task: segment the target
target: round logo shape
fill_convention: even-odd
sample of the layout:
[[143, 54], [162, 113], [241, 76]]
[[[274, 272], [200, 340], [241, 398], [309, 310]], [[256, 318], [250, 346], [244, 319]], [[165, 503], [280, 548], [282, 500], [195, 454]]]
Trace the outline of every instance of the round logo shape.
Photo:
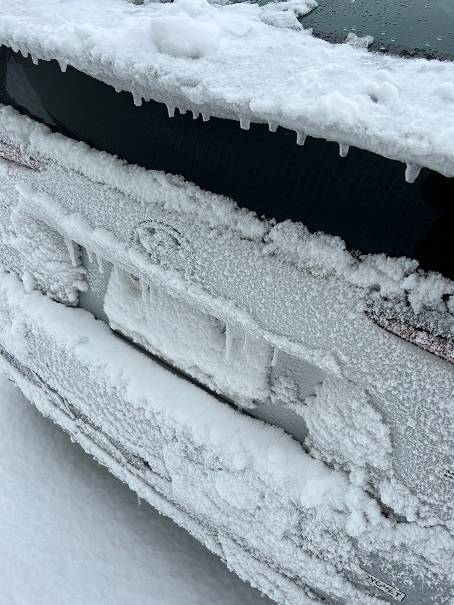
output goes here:
[[153, 264], [157, 264], [164, 268], [168, 268], [172, 267], [178, 269], [191, 255], [189, 243], [180, 230], [173, 226], [163, 221], [157, 220], [150, 220], [140, 223], [137, 227], [134, 234], [134, 245], [141, 251], [146, 253]]

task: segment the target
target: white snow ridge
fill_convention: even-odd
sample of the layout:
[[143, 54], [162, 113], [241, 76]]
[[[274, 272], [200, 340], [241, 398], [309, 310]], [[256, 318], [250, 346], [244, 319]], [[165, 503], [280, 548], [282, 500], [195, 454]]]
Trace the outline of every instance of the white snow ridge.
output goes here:
[[[340, 142], [345, 146], [357, 146], [403, 162], [407, 165], [428, 167], [454, 177], [454, 143], [452, 113], [454, 94], [454, 65], [450, 62], [404, 59], [368, 52], [365, 44], [333, 45], [313, 37], [301, 27], [296, 17], [314, 8], [315, 0], [289, 1], [262, 7], [250, 3], [211, 4], [204, 0], [180, 0], [170, 3], [150, 2], [140, 6], [119, 0], [34, 0], [3, 0], [0, 7], [0, 42], [37, 60], [57, 59], [63, 70], [70, 65], [111, 85], [116, 89], [130, 91], [138, 105], [144, 97], [199, 114], [269, 124], [272, 131], [279, 125], [295, 131]], [[418, 169], [409, 168], [406, 177], [413, 180]]]

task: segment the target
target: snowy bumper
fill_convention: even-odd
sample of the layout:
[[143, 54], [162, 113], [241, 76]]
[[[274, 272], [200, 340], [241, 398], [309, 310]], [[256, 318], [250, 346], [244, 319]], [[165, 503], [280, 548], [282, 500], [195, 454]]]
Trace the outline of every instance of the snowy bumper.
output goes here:
[[305, 454], [301, 446], [280, 430], [236, 412], [181, 378], [177, 377], [114, 335], [86, 311], [67, 308], [38, 293], [25, 293], [21, 282], [12, 275], [2, 274], [0, 281], [1, 366], [38, 408], [68, 431], [74, 439], [147, 500], [192, 533], [242, 577], [282, 604], [322, 602], [363, 605], [406, 598], [409, 603], [448, 603], [451, 595], [451, 558], [454, 540], [442, 527], [425, 528], [385, 518], [374, 499], [348, 481], [343, 473], [334, 471]]

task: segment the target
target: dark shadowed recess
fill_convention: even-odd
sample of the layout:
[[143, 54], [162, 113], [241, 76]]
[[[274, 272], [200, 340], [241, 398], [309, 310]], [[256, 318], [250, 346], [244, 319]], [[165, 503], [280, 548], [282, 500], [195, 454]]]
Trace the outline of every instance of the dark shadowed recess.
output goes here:
[[454, 279], [454, 256], [452, 252], [452, 234], [454, 230], [454, 181], [424, 168], [415, 184], [405, 183], [403, 164], [354, 148], [345, 159], [338, 156], [338, 145], [309, 137], [303, 147], [296, 145], [294, 133], [281, 128], [272, 134], [265, 125], [252, 124], [249, 131], [242, 131], [237, 122], [213, 118], [207, 123], [188, 114], [169, 119], [165, 105], [150, 101], [136, 108], [129, 93], [116, 93], [113, 88], [70, 67], [62, 74], [56, 61], [40, 61], [38, 65], [5, 47], [0, 48], [0, 102], [9, 105], [71, 138], [84, 141], [95, 148], [114, 154], [134, 164], [183, 176], [203, 188], [232, 198], [241, 206], [278, 221], [289, 219], [302, 222], [312, 231], [322, 231], [342, 237], [350, 250], [416, 258], [425, 269], [439, 271]]

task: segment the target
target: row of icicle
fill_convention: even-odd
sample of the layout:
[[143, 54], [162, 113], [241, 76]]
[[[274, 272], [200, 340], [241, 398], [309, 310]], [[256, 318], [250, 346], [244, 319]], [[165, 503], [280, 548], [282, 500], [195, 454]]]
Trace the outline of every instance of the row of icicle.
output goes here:
[[[406, 163], [405, 174], [405, 179], [407, 183], [414, 183], [420, 174], [421, 166], [411, 163]], [[38, 66], [38, 59], [30, 52], [26, 51], [13, 43], [9, 43], [14, 52], [20, 52], [26, 59], [29, 54], [34, 64]], [[182, 116], [189, 110], [166, 104], [169, 118], [174, 118], [176, 108]], [[304, 145], [308, 134], [302, 130], [296, 130], [296, 141], [297, 145]], [[240, 127], [244, 130], [249, 130], [251, 121], [249, 117], [242, 116], [238, 116]], [[143, 97], [137, 93], [131, 92], [135, 106], [141, 106], [143, 100], [150, 101], [151, 97]], [[350, 148], [349, 144], [339, 142], [339, 155], [343, 158], [347, 157]], [[209, 121], [211, 117], [209, 113], [191, 110], [194, 121], [201, 115], [204, 122]], [[61, 59], [56, 59], [62, 72], [67, 72], [68, 63]], [[279, 125], [276, 121], [268, 121], [269, 131], [275, 133]], [[116, 92], [120, 93], [123, 90], [114, 86]]]

